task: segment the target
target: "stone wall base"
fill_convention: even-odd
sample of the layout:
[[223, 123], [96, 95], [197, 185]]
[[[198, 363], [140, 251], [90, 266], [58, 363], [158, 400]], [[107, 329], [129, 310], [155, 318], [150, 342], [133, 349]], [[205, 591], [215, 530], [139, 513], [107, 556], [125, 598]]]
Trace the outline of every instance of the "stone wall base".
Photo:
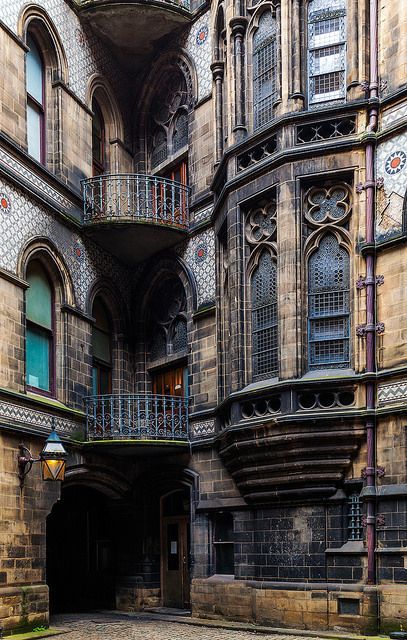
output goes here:
[[49, 591], [47, 585], [41, 584], [39, 585], [23, 586], [11, 587], [13, 586], [0, 587], [0, 628], [2, 628], [4, 633], [15, 631], [28, 631], [38, 626], [48, 626], [49, 622]]
[[161, 593], [160, 588], [147, 588], [141, 583], [136, 582], [133, 584], [128, 584], [118, 585], [116, 588], [116, 609], [123, 611], [140, 611], [146, 608], [161, 606]]
[[[260, 582], [233, 581], [226, 579], [193, 579], [191, 596], [192, 602], [192, 612], [193, 616], [215, 619], [225, 618], [232, 620], [250, 622], [278, 627], [293, 628], [320, 631], [320, 630], [341, 631], [373, 634], [377, 632], [379, 587], [372, 587], [365, 585], [324, 584], [300, 585]], [[407, 618], [407, 592], [404, 596], [404, 614]], [[387, 597], [390, 613], [390, 593]]]

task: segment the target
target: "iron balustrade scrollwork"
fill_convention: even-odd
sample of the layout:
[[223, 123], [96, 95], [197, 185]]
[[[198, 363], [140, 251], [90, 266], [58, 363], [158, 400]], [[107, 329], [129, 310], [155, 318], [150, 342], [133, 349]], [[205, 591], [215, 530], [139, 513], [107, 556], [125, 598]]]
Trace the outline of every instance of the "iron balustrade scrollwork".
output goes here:
[[[176, 7], [180, 7], [182, 9], [190, 11], [191, 8], [189, 0], [161, 0], [162, 4]], [[102, 0], [74, 0], [79, 7], [84, 8], [90, 7], [94, 5], [103, 4]], [[145, 3], [148, 4], [148, 0], [145, 0]], [[159, 0], [156, 0], [157, 3]]]
[[84, 209], [83, 214], [83, 221], [86, 225], [102, 222], [133, 222], [166, 225], [184, 230], [188, 229], [189, 216], [188, 201], [188, 187], [178, 182], [158, 176], [152, 176], [141, 174], [102, 174], [82, 181]]
[[86, 426], [87, 440], [95, 441], [100, 440], [140, 440], [189, 441], [188, 428], [188, 399], [182, 397], [147, 394], [134, 394], [130, 395], [119, 394], [101, 395], [84, 397], [86, 416]]

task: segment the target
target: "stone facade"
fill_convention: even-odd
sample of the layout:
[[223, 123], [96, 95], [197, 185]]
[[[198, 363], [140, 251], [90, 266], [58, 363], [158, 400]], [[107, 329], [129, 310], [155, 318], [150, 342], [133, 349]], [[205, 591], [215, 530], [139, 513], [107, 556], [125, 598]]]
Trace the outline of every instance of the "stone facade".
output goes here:
[[[405, 409], [407, 399], [406, 294], [407, 166], [406, 21], [403, 1], [284, 0], [235, 4], [231, 1], [126, 5], [60, 0], [40, 0], [31, 4], [1, 0], [0, 47], [3, 72], [0, 82], [0, 516], [0, 625], [5, 629], [30, 629], [48, 622], [50, 610], [115, 607], [131, 611], [156, 606], [191, 606], [193, 615], [315, 630], [388, 631], [407, 624], [407, 479]], [[21, 442], [38, 458], [46, 435], [55, 427], [70, 454], [63, 488], [41, 481], [36, 464], [20, 486], [17, 459]], [[27, 308], [32, 264], [43, 269], [51, 293], [52, 323], [37, 326]], [[50, 348], [45, 389], [30, 378], [32, 335], [46, 335]], [[37, 44], [43, 89], [41, 105], [29, 92], [30, 37]], [[31, 154], [34, 132], [39, 136], [39, 149]], [[372, 42], [377, 7], [378, 42]]]

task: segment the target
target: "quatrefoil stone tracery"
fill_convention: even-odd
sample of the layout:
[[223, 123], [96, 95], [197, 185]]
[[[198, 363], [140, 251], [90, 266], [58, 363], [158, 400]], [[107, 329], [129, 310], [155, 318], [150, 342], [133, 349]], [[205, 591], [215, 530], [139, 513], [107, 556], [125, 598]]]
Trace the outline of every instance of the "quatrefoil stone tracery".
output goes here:
[[272, 239], [277, 227], [276, 212], [276, 206], [274, 202], [266, 207], [253, 210], [248, 216], [246, 224], [246, 237], [249, 243], [255, 244], [263, 240], [267, 240]]
[[350, 212], [350, 195], [349, 188], [344, 184], [339, 184], [327, 189], [318, 187], [310, 190], [307, 195], [307, 206], [306, 217], [312, 223], [318, 225], [328, 222], [332, 223], [343, 222]]

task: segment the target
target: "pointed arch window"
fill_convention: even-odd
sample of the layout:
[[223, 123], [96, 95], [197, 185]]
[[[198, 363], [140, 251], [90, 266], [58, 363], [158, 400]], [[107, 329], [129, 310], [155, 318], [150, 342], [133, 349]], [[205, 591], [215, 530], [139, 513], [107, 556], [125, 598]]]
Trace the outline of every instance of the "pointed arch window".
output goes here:
[[105, 125], [102, 112], [95, 98], [92, 100], [92, 109], [93, 113], [92, 124], [92, 159], [93, 175], [96, 176], [105, 173], [106, 168], [105, 155]]
[[26, 294], [26, 382], [28, 387], [42, 392], [49, 393], [53, 392], [54, 326], [54, 299], [53, 290], [46, 272], [39, 260], [33, 260], [28, 265], [26, 277], [29, 287]]
[[36, 41], [30, 32], [28, 32], [26, 41], [29, 48], [26, 57], [26, 81], [27, 103], [27, 149], [29, 154], [39, 162], [45, 163], [45, 69], [42, 55]]
[[310, 0], [308, 7], [308, 64], [309, 86], [309, 101], [310, 105], [328, 101], [344, 101], [346, 93], [345, 79], [346, 59], [346, 10], [344, 0]]
[[92, 330], [92, 342], [93, 364], [92, 368], [93, 388], [93, 395], [111, 394], [112, 390], [112, 347], [111, 322], [106, 308], [103, 302], [100, 298], [96, 298], [93, 305], [92, 315], [95, 319], [95, 323]]
[[277, 264], [275, 259], [267, 249], [261, 253], [257, 266], [254, 270], [251, 279], [252, 359], [253, 380], [260, 380], [278, 376], [278, 328], [277, 305]]
[[279, 65], [278, 31], [276, 18], [274, 12], [267, 11], [263, 13], [259, 20], [258, 27], [253, 38], [253, 94], [254, 116], [254, 128], [257, 129], [267, 124], [272, 121], [274, 113], [274, 105], [278, 97], [279, 89], [278, 85]]
[[335, 235], [327, 234], [322, 239], [317, 250], [311, 255], [308, 265], [308, 333], [309, 369], [342, 368], [350, 368], [350, 260], [348, 252], [340, 245]]

